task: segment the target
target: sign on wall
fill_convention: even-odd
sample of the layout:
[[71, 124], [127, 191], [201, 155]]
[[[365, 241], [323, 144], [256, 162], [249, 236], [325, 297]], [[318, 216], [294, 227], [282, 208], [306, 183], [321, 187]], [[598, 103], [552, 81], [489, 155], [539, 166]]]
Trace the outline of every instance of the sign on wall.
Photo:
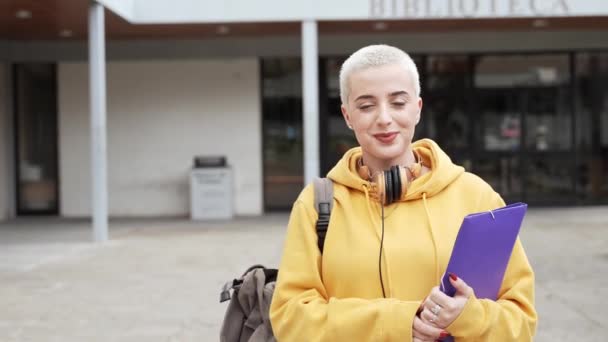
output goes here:
[[497, 18], [599, 16], [608, 16], [608, 0], [260, 0], [254, 1], [246, 0], [98, 0], [133, 23], [188, 23], [253, 22], [274, 22], [316, 20], [371, 20], [436, 19]]
[[567, 16], [571, 15], [570, 4], [573, 0], [369, 0], [369, 18], [376, 18], [455, 18], [509, 17], [541, 16]]

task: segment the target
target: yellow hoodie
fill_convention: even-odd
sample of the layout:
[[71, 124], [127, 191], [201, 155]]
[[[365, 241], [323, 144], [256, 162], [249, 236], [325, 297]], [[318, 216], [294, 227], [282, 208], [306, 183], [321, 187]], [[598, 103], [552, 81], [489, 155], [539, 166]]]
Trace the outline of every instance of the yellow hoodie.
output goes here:
[[[494, 209], [504, 205], [503, 199], [478, 177], [453, 164], [448, 156], [431, 140], [425, 139], [412, 144], [431, 171], [415, 180], [399, 201], [384, 208], [385, 235], [383, 248], [382, 275], [387, 298], [383, 298], [379, 277], [379, 252], [381, 233], [381, 208], [379, 203], [370, 199], [369, 192], [370, 183], [360, 178], [356, 170], [356, 164], [361, 155], [360, 147], [349, 150], [327, 176], [334, 181], [334, 204], [322, 257], [318, 248], [315, 225], [317, 214], [314, 205], [314, 189], [309, 184], [294, 203], [289, 222], [279, 274], [270, 309], [270, 317], [274, 333], [279, 342], [302, 341], [412, 341], [412, 323], [421, 302], [439, 282], [441, 274], [445, 271], [460, 224], [467, 214]], [[531, 341], [535, 332], [537, 317], [534, 305], [534, 275], [518, 238], [511, 257], [497, 302], [471, 296], [459, 317], [446, 329], [458, 341]]]

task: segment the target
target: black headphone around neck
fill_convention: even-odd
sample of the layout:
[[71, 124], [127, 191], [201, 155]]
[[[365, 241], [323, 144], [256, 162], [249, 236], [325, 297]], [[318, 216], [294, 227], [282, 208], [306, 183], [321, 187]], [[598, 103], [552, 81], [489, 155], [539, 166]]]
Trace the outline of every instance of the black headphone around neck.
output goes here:
[[421, 173], [422, 167], [421, 159], [417, 152], [413, 152], [417, 162], [409, 166], [402, 166], [398, 165], [392, 166], [387, 170], [378, 173], [374, 176], [371, 175], [368, 167], [363, 164], [362, 157], [358, 161], [358, 172], [361, 178], [371, 181], [372, 185], [372, 196], [383, 205], [389, 205], [397, 201], [406, 193], [408, 188], [412, 181], [419, 177]]

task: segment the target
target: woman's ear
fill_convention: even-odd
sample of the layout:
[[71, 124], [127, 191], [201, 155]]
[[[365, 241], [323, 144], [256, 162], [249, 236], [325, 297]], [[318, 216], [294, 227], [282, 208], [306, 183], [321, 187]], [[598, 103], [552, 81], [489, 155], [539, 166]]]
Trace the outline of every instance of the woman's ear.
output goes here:
[[420, 120], [421, 116], [421, 111], [423, 106], [423, 102], [421, 97], [419, 97], [418, 100], [417, 107], [418, 105], [418, 110], [416, 116], [416, 124], [418, 124]]
[[341, 107], [341, 111], [345, 121], [348, 128], [352, 130], [353, 128], [350, 120], [350, 116], [344, 104], [342, 104]]

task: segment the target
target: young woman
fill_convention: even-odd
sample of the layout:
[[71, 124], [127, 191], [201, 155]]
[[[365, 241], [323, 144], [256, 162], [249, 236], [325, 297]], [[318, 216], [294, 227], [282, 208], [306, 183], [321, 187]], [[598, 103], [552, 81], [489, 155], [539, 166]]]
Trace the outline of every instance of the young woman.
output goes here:
[[[360, 146], [349, 150], [327, 176], [334, 182], [334, 203], [323, 253], [319, 251], [315, 226], [317, 215], [314, 205], [314, 190], [311, 185], [306, 187], [293, 205], [277, 282], [270, 310], [273, 331], [279, 341], [436, 341], [451, 335], [457, 341], [532, 341], [535, 332], [537, 317], [534, 305], [534, 275], [520, 242], [516, 242], [497, 301], [478, 299], [465, 280], [451, 274], [451, 282], [458, 291], [453, 298], [440, 293], [437, 286], [447, 266], [453, 245], [463, 218], [471, 213], [491, 210], [505, 205], [500, 196], [483, 180], [454, 164], [434, 141], [427, 139], [412, 142], [415, 129], [421, 118], [422, 103], [418, 71], [412, 59], [403, 51], [386, 45], [375, 45], [363, 48], [351, 55], [342, 66], [340, 77], [342, 112], [347, 125], [353, 131]], [[382, 181], [393, 185], [390, 191], [383, 191]]]

